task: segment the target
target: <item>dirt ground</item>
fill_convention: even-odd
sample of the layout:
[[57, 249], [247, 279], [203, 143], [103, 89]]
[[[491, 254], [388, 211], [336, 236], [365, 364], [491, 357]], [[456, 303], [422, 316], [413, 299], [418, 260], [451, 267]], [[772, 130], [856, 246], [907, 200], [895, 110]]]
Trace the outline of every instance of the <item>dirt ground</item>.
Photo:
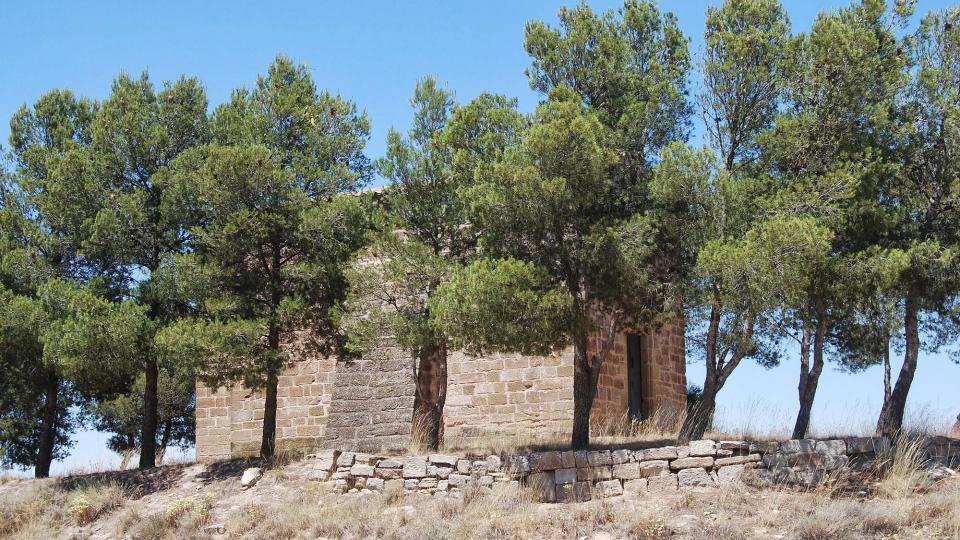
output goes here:
[[331, 494], [328, 485], [308, 480], [304, 463], [296, 462], [268, 469], [261, 480], [249, 490], [240, 488], [241, 472], [257, 462], [236, 460], [206, 466], [197, 464], [164, 466], [144, 474], [136, 471], [110, 472], [43, 480], [5, 478], [0, 485], [0, 538], [65, 538], [88, 539], [125, 538], [238, 538], [275, 539], [298, 538], [456, 538], [717, 539], [937, 538], [960, 539], [960, 479], [955, 475], [936, 480], [903, 474], [860, 485], [833, 486], [810, 491], [775, 489], [706, 490], [636, 498], [620, 497], [573, 504], [544, 504], [533, 501], [528, 490], [505, 487], [495, 492], [478, 489], [443, 497], [391, 493]]

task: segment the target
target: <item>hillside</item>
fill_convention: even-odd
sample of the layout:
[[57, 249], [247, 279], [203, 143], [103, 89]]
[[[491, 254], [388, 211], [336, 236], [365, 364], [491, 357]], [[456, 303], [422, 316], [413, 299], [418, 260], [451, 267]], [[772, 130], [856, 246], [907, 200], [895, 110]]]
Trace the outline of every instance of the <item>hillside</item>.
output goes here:
[[209, 465], [183, 464], [163, 466], [144, 474], [137, 471], [105, 472], [41, 480], [6, 478], [0, 486], [0, 538], [44, 539], [49, 538], [103, 539], [112, 538], [458, 538], [635, 538], [639, 539], [788, 538], [960, 538], [960, 476], [945, 469], [926, 470], [901, 452], [885, 472], [874, 477], [841, 474], [817, 489], [759, 488], [746, 486], [723, 490], [701, 488], [654, 495], [613, 497], [578, 503], [550, 504], [535, 502], [533, 490], [504, 483], [491, 490], [479, 487], [442, 495], [406, 494], [398, 490], [333, 494], [333, 482], [310, 481], [312, 464], [307, 459], [265, 466], [264, 476], [247, 490], [240, 484], [245, 469], [263, 465], [253, 460], [232, 460]]

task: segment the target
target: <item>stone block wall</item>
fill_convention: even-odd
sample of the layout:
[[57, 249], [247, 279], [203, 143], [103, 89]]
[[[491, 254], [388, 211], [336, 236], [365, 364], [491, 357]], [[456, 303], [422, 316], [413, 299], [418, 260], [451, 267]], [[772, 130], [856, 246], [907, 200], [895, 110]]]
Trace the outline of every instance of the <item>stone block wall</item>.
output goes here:
[[414, 360], [410, 353], [385, 342], [382, 347], [357, 360], [337, 363], [330, 410], [327, 420], [326, 437], [322, 447], [344, 450], [379, 451], [407, 448], [409, 443], [414, 395]]
[[[386, 338], [381, 347], [359, 359], [347, 362], [310, 354], [301, 348], [289, 351], [294, 361], [278, 382], [278, 447], [311, 450], [318, 448], [372, 452], [402, 449], [408, 446], [414, 391], [414, 360], [409, 352], [395, 347]], [[573, 348], [542, 357], [495, 353], [484, 357], [473, 357], [453, 351], [448, 360], [448, 392], [444, 418], [444, 436], [448, 439], [522, 434], [536, 440], [553, 441], [567, 436], [573, 422]], [[259, 453], [263, 413], [263, 394], [240, 387], [213, 390], [198, 384], [197, 405], [197, 460], [206, 461]], [[666, 324], [648, 337], [643, 376], [647, 410], [663, 407], [684, 410], [686, 388], [682, 321]], [[625, 417], [628, 407], [626, 364], [626, 336], [620, 336], [615, 349], [603, 366], [593, 414], [611, 418]]]
[[[642, 343], [641, 356], [644, 360], [641, 367], [642, 392], [645, 411], [654, 416], [659, 411], [665, 417], [677, 418], [686, 409], [685, 345], [683, 320], [666, 321], [657, 331], [645, 333]], [[601, 368], [598, 384], [598, 390], [592, 414], [599, 425], [618, 421], [629, 412], [629, 396], [627, 366], [627, 336], [625, 332], [619, 336], [613, 350]], [[591, 338], [591, 349], [595, 351], [599, 344]]]
[[[543, 502], [568, 502], [623, 495], [638, 496], [662, 494], [682, 490], [732, 488], [747, 483], [814, 486], [849, 466], [868, 466], [890, 458], [891, 442], [884, 437], [852, 437], [832, 440], [799, 440], [764, 442], [699, 440], [686, 445], [643, 449], [615, 448], [585, 451], [548, 451], [523, 454], [479, 456], [434, 454], [424, 456], [389, 457], [332, 450], [308, 456], [311, 477], [316, 480], [333, 482], [332, 487], [339, 492], [377, 491], [391, 486], [409, 492], [423, 492], [435, 495], [454, 494], [471, 485], [488, 488], [504, 485], [528, 485]], [[933, 437], [925, 440], [924, 455], [930, 462], [960, 468], [960, 439]]]
[[[277, 440], [279, 448], [316, 449], [324, 438], [334, 385], [335, 359], [317, 355], [312, 357], [300, 350], [291, 354], [295, 361], [278, 380]], [[213, 389], [198, 383], [196, 409], [196, 460], [208, 461], [233, 457], [259, 454], [263, 419], [263, 393], [239, 386]]]
[[515, 434], [524, 429], [548, 440], [569, 430], [573, 411], [573, 353], [571, 348], [561, 352], [546, 356], [529, 356], [495, 353], [486, 357], [471, 357], [460, 352], [452, 353], [448, 359], [448, 393], [444, 411], [444, 434], [447, 439], [494, 436], [500, 434]]

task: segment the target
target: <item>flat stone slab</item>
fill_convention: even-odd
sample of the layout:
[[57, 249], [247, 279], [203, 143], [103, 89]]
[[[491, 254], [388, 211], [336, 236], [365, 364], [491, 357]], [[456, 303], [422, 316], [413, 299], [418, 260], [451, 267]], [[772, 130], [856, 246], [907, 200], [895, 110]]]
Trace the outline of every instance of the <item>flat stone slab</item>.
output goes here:
[[457, 456], [452, 456], [440, 454], [432, 454], [427, 458], [431, 464], [437, 465], [441, 465], [450, 467], [454, 467], [457, 463], [459, 459]]
[[599, 496], [604, 498], [622, 495], [623, 493], [623, 489], [620, 480], [612, 479], [614, 480], [609, 480], [598, 482], [596, 486], [596, 491]]
[[761, 461], [762, 457], [760, 454], [751, 454], [743, 456], [735, 456], [720, 458], [716, 458], [714, 464], [717, 467], [721, 467], [733, 465], [741, 465], [746, 463], [757, 462]]
[[718, 487], [716, 483], [709, 473], [704, 469], [698, 468], [682, 469], [677, 474], [678, 483], [680, 488], [709, 487]]
[[402, 475], [404, 479], [415, 478], [421, 478], [427, 476], [427, 461], [423, 458], [407, 458], [404, 462]]
[[639, 470], [642, 477], [646, 477], [659, 476], [665, 472], [669, 472], [669, 462], [666, 460], [654, 460], [652, 461], [645, 461], [638, 463]]
[[669, 447], [655, 448], [642, 450], [642, 457], [641, 461], [666, 460], [676, 459], [678, 457], [677, 448], [671, 446]]
[[674, 474], [670, 474], [661, 476], [651, 477], [647, 479], [648, 483], [648, 491], [655, 493], [674, 492], [678, 490], [678, 477]]
[[612, 469], [612, 473], [615, 478], [626, 480], [638, 479], [641, 478], [640, 463], [624, 463], [613, 465]]
[[697, 440], [689, 442], [689, 447], [690, 451], [689, 456], [692, 457], [714, 456], [716, 453], [716, 443], [712, 440]]
[[680, 458], [670, 462], [670, 468], [673, 470], [679, 470], [691, 468], [708, 468], [713, 466], [714, 462], [714, 458], [710, 457], [689, 457], [685, 458]]
[[375, 471], [374, 467], [369, 465], [355, 464], [350, 469], [350, 474], [354, 476], [363, 477], [369, 477], [373, 476]]

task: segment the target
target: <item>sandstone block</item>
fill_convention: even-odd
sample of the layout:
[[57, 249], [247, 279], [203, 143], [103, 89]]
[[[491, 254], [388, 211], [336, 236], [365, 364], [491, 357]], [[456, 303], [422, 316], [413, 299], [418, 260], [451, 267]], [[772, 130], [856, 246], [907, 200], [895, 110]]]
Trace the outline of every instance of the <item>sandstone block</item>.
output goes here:
[[561, 461], [564, 468], [573, 468], [577, 467], [575, 454], [574, 451], [562, 451], [561, 454]]
[[718, 445], [720, 450], [728, 450], [740, 453], [749, 453], [750, 449], [750, 443], [743, 441], [719, 441]]
[[439, 481], [435, 478], [426, 477], [419, 480], [417, 485], [419, 489], [432, 489], [437, 487]]
[[258, 467], [244, 469], [240, 482], [242, 489], [248, 489], [254, 486], [260, 479], [263, 475], [263, 470]]
[[742, 477], [745, 466], [741, 464], [737, 465], [733, 465], [720, 467], [717, 471], [717, 476], [720, 487], [727, 488], [739, 486], [743, 484]]
[[588, 458], [588, 452], [584, 450], [573, 451], [577, 468], [590, 466]]
[[457, 460], [456, 468], [458, 473], [465, 474], [469, 474], [472, 462], [469, 460], [463, 459]]
[[551, 472], [538, 472], [530, 474], [527, 478], [527, 484], [532, 490], [535, 498], [541, 502], [555, 502], [556, 498], [556, 487], [554, 479], [554, 474]]
[[679, 470], [693, 468], [708, 468], [713, 466], [714, 460], [712, 457], [688, 457], [686, 458], [680, 458], [670, 462], [670, 466], [671, 470]]
[[777, 452], [779, 451], [779, 443], [775, 441], [763, 441], [759, 442], [750, 442], [748, 453], [758, 453], [763, 454]]
[[689, 468], [680, 470], [677, 474], [678, 483], [680, 488], [709, 487], [717, 487], [712, 477], [705, 469], [699, 468]]
[[385, 481], [380, 478], [368, 478], [366, 482], [366, 488], [373, 490], [383, 490], [385, 485]]
[[677, 450], [677, 454], [678, 458], [686, 458], [690, 456], [690, 449], [687, 445], [682, 447], [678, 447]]
[[625, 495], [637, 495], [647, 491], [648, 480], [644, 478], [639, 479], [623, 480], [623, 490]]
[[571, 484], [575, 482], [577, 478], [577, 469], [573, 468], [567, 468], [563, 469], [557, 469], [555, 472], [555, 482], [558, 484]]
[[430, 464], [450, 467], [454, 467], [457, 463], [459, 458], [455, 456], [452, 456], [440, 454], [431, 454], [428, 458]]
[[735, 456], [715, 459], [715, 466], [720, 467], [734, 465], [739, 465], [751, 462], [759, 462], [762, 457], [758, 454], [750, 454], [743, 456]]
[[563, 467], [560, 451], [548, 451], [546, 452], [538, 452], [530, 454], [530, 469], [534, 472], [541, 472], [555, 470]]
[[336, 465], [339, 467], [349, 467], [353, 465], [355, 457], [355, 453], [351, 452], [344, 452], [337, 458]]
[[453, 468], [449, 467], [440, 467], [433, 465], [427, 465], [427, 476], [435, 476], [441, 479], [445, 479], [449, 477], [453, 470]]
[[437, 489], [440, 491], [447, 491], [449, 488], [449, 481], [447, 480], [439, 480], [437, 484]]
[[608, 480], [612, 478], [611, 468], [607, 466], [600, 466], [596, 467], [577, 468], [577, 479], [580, 481], [589, 481]]
[[574, 484], [570, 483], [562, 484], [557, 483], [555, 487], [555, 491], [554, 500], [559, 503], [567, 503], [574, 502]]
[[487, 468], [488, 466], [486, 460], [477, 460], [472, 462], [471, 467], [471, 473], [477, 475], [486, 475], [488, 471]]
[[323, 450], [315, 453], [315, 461], [314, 465], [316, 469], [322, 470], [330, 472], [335, 468], [340, 452], [337, 450]]
[[382, 459], [377, 462], [377, 468], [392, 469], [401, 469], [403, 466], [403, 462], [399, 460], [395, 459]]
[[447, 478], [448, 482], [451, 487], [463, 487], [467, 485], [471, 480], [471, 476], [467, 475], [459, 474], [452, 474]]
[[633, 461], [633, 453], [629, 450], [623, 449], [619, 449], [611, 452], [611, 457], [613, 465], [628, 463]]
[[410, 479], [405, 479], [404, 482], [404, 488], [409, 490], [410, 489], [415, 489], [418, 487], [419, 481], [418, 479], [414, 478]]
[[815, 444], [815, 451], [822, 454], [835, 455], [846, 455], [846, 443], [842, 440], [826, 440], [824, 441], [817, 441]]
[[801, 440], [794, 440], [782, 441], [780, 444], [779, 451], [786, 454], [799, 453], [809, 453], [814, 452], [816, 441], [811, 439], [803, 439]]
[[642, 451], [642, 461], [669, 460], [678, 458], [677, 447], [662, 447], [660, 448], [656, 448], [646, 449]]
[[396, 468], [389, 468], [385, 469], [377, 467], [375, 474], [378, 478], [386, 479], [385, 480], [402, 478], [402, 469]]
[[716, 453], [716, 443], [712, 440], [697, 440], [689, 442], [690, 456], [693, 457], [714, 456]]
[[596, 491], [599, 496], [604, 498], [622, 495], [623, 493], [623, 489], [620, 480], [612, 479], [614, 480], [609, 480], [598, 482], [596, 486]]
[[421, 478], [426, 476], [426, 470], [427, 464], [425, 459], [414, 457], [405, 459], [403, 467], [403, 476], [405, 479], [412, 478]]
[[588, 452], [588, 464], [592, 466], [612, 465], [612, 461], [611, 452], [608, 450], [603, 450], [601, 451], [592, 451]]
[[375, 471], [373, 466], [368, 465], [354, 464], [350, 469], [350, 474], [354, 476], [361, 477], [368, 477], [373, 476]]
[[678, 487], [678, 479], [676, 474], [669, 474], [661, 476], [651, 477], [647, 479], [648, 483], [648, 491], [655, 493], [661, 493], [677, 491]]
[[632, 480], [641, 478], [640, 465], [639, 463], [622, 463], [613, 465], [612, 471], [613, 477], [624, 480]]
[[496, 479], [492, 476], [488, 475], [484, 475], [479, 478], [479, 485], [483, 487], [492, 487]]
[[874, 453], [879, 454], [888, 452], [891, 447], [889, 439], [885, 437], [849, 437], [844, 440], [847, 449], [847, 453], [852, 454], [861, 454]]
[[665, 460], [653, 460], [651, 461], [645, 461], [638, 463], [639, 470], [642, 477], [648, 477], [659, 476], [665, 472], [669, 472], [669, 462]]
[[486, 458], [486, 460], [489, 472], [500, 472], [502, 465], [502, 461], [500, 457], [496, 455], [491, 455]]

